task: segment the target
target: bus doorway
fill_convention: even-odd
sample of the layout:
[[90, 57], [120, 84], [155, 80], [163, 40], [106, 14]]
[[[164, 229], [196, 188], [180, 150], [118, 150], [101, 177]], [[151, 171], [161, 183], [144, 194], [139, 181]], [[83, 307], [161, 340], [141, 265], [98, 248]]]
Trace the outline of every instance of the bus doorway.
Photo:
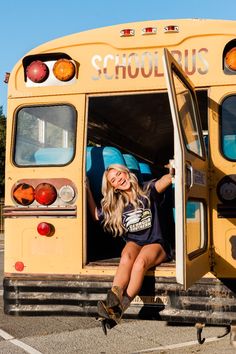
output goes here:
[[[152, 92], [152, 93], [94, 96], [88, 98], [87, 148], [86, 171], [97, 204], [99, 204], [102, 197], [101, 192], [101, 183], [104, 170], [112, 163], [118, 163], [126, 165], [135, 173], [141, 184], [145, 181], [161, 177], [168, 170], [164, 167], [174, 155], [174, 134], [168, 96], [166, 92]], [[120, 237], [115, 238], [105, 232], [101, 226], [93, 222], [88, 210], [87, 217], [87, 249], [84, 256], [86, 265], [97, 265], [101, 266], [112, 265], [117, 265], [121, 251], [124, 245]], [[171, 186], [165, 193], [165, 201], [162, 206], [160, 218], [165, 235], [169, 240], [175, 255], [174, 208], [174, 198], [173, 189]], [[207, 90], [198, 92], [198, 100], [201, 113], [203, 130], [207, 130]]]

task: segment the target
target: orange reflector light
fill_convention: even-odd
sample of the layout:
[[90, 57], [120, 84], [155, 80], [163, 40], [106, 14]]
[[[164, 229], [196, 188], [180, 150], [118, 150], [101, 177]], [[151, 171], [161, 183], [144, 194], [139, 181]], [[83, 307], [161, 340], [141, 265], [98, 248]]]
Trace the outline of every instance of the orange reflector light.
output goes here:
[[225, 63], [227, 67], [231, 70], [236, 70], [236, 47], [233, 48], [226, 54], [225, 59]]
[[27, 76], [32, 82], [37, 83], [41, 83], [45, 81], [48, 77], [49, 73], [49, 70], [47, 66], [44, 62], [38, 60], [31, 62], [31, 63], [26, 69], [26, 74]]
[[57, 60], [53, 67], [53, 72], [56, 78], [61, 81], [68, 81], [72, 79], [75, 75], [75, 65], [70, 60], [66, 59], [61, 59]]
[[48, 183], [42, 183], [38, 185], [35, 190], [35, 198], [37, 202], [43, 205], [49, 205], [53, 203], [56, 200], [57, 196], [57, 192], [55, 188], [55, 187]]
[[25, 266], [24, 267], [24, 263], [20, 261], [19, 261], [15, 263], [15, 269], [18, 271], [23, 271]]
[[133, 29], [124, 29], [120, 31], [120, 36], [123, 37], [127, 37], [134, 36], [135, 34], [135, 30]]
[[143, 28], [142, 31], [142, 35], [146, 35], [155, 34], [157, 33], [157, 28], [155, 27], [145, 27], [147, 28]]
[[13, 192], [13, 197], [14, 199], [18, 204], [26, 206], [31, 204], [34, 200], [34, 188], [30, 185], [26, 183], [22, 183], [18, 185], [17, 185]]
[[53, 232], [54, 234], [55, 229], [52, 225], [46, 222], [42, 222], [38, 224], [37, 229], [38, 233], [42, 236], [52, 236]]
[[178, 33], [179, 31], [179, 27], [174, 25], [169, 25], [164, 27], [164, 32], [167, 33]]

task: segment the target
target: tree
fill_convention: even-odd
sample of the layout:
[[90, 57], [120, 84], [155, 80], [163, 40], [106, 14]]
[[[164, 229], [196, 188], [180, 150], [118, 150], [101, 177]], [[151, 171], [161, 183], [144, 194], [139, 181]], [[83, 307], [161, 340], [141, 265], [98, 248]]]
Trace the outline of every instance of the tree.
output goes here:
[[0, 197], [3, 197], [4, 195], [5, 176], [5, 150], [6, 132], [6, 118], [3, 113], [3, 108], [1, 105], [0, 110]]

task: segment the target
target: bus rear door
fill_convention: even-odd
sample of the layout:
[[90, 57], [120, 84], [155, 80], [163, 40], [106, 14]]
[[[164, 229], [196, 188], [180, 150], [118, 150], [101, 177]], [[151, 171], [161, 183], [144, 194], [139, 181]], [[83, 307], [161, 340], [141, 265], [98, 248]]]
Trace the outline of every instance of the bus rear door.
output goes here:
[[175, 175], [175, 211], [176, 255], [176, 277], [178, 283], [183, 284], [186, 289], [210, 270], [210, 237], [208, 223], [209, 218], [208, 175], [208, 162], [203, 137], [197, 101], [193, 85], [189, 79], [166, 48], [163, 56], [165, 72], [174, 130], [174, 161], [176, 174]]

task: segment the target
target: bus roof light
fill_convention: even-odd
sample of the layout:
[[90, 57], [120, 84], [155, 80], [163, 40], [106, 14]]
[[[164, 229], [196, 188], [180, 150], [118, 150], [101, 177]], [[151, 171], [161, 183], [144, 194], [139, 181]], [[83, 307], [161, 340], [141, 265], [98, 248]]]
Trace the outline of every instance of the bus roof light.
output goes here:
[[230, 70], [235, 71], [236, 69], [236, 47], [234, 47], [230, 49], [229, 52], [226, 53], [225, 60], [225, 64]]
[[120, 31], [120, 36], [123, 37], [130, 37], [135, 35], [135, 30], [133, 29], [124, 29]]
[[164, 33], [178, 33], [179, 31], [179, 26], [173, 25], [167, 25], [169, 26], [165, 26], [164, 29]]
[[55, 187], [48, 183], [42, 183], [38, 185], [35, 190], [35, 198], [37, 202], [43, 205], [50, 205], [56, 200], [57, 196], [57, 192], [55, 188]]
[[142, 35], [146, 35], [155, 34], [157, 33], [157, 28], [155, 27], [146, 27], [142, 29]]
[[49, 74], [49, 70], [47, 65], [43, 62], [39, 60], [38, 60], [31, 62], [27, 68], [26, 69], [26, 74], [27, 76], [32, 82], [37, 83], [41, 83], [45, 81], [48, 78]]
[[56, 78], [61, 81], [68, 81], [72, 79], [75, 75], [76, 69], [75, 71], [75, 66], [72, 61], [71, 61], [67, 59], [60, 59], [56, 61], [53, 67], [53, 72]]

